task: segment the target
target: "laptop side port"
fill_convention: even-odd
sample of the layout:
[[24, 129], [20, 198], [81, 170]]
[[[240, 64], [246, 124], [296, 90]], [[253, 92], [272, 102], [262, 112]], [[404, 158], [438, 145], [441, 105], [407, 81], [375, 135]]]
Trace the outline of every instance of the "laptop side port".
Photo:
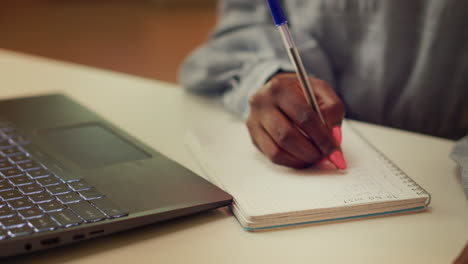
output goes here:
[[99, 234], [104, 232], [104, 230], [94, 230], [96, 231], [92, 231], [88, 234], [91, 236]]
[[43, 245], [47, 246], [59, 243], [60, 241], [58, 237], [53, 237], [55, 238], [50, 238], [42, 240], [41, 243]]

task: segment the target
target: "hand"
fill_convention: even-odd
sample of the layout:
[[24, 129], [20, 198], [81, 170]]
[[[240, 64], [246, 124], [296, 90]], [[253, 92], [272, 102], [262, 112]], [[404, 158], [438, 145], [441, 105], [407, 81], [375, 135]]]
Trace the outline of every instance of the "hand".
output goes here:
[[340, 125], [345, 113], [345, 106], [331, 87], [325, 82], [316, 78], [308, 77], [313, 88], [319, 107], [326, 122], [326, 126], [322, 123], [318, 115], [307, 102], [295, 74], [289, 73], [280, 73], [271, 78], [260, 90], [249, 99], [250, 112], [246, 122], [253, 144], [274, 163], [298, 169], [308, 167], [317, 163], [334, 151], [340, 148], [332, 135], [332, 129]]
[[468, 241], [465, 245], [464, 249], [462, 251], [454, 262], [454, 264], [464, 264], [468, 263]]

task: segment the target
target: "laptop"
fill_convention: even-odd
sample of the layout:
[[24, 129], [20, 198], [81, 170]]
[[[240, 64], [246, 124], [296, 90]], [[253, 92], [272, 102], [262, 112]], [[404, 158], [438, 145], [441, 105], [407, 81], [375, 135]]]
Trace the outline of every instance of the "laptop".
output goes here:
[[56, 247], [137, 227], [228, 205], [233, 200], [230, 195], [182, 166], [140, 142], [94, 113], [60, 93], [41, 96], [11, 99], [0, 101], [0, 257], [7, 257]]

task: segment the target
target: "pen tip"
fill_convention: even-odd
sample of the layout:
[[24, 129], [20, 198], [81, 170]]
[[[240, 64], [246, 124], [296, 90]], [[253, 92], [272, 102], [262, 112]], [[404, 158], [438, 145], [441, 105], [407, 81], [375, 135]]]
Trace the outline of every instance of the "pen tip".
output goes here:
[[332, 163], [336, 165], [337, 168], [341, 170], [345, 170], [347, 168], [347, 164], [341, 152], [337, 150], [335, 150], [329, 155], [329, 159]]

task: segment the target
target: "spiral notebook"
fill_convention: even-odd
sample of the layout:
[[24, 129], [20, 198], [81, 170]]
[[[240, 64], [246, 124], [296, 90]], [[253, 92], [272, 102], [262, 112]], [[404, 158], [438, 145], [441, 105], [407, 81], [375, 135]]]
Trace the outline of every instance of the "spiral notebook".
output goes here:
[[430, 202], [430, 195], [420, 186], [363, 138], [345, 121], [342, 126], [343, 132], [343, 152], [348, 164], [347, 171], [339, 171], [325, 163], [313, 168], [304, 170], [295, 170], [273, 164], [254, 147], [244, 123], [230, 117], [210, 121], [210, 125], [200, 124], [189, 133], [187, 143], [208, 179], [232, 195], [234, 199], [232, 210], [240, 223], [246, 230], [259, 230], [301, 224], [317, 223], [424, 210]]

